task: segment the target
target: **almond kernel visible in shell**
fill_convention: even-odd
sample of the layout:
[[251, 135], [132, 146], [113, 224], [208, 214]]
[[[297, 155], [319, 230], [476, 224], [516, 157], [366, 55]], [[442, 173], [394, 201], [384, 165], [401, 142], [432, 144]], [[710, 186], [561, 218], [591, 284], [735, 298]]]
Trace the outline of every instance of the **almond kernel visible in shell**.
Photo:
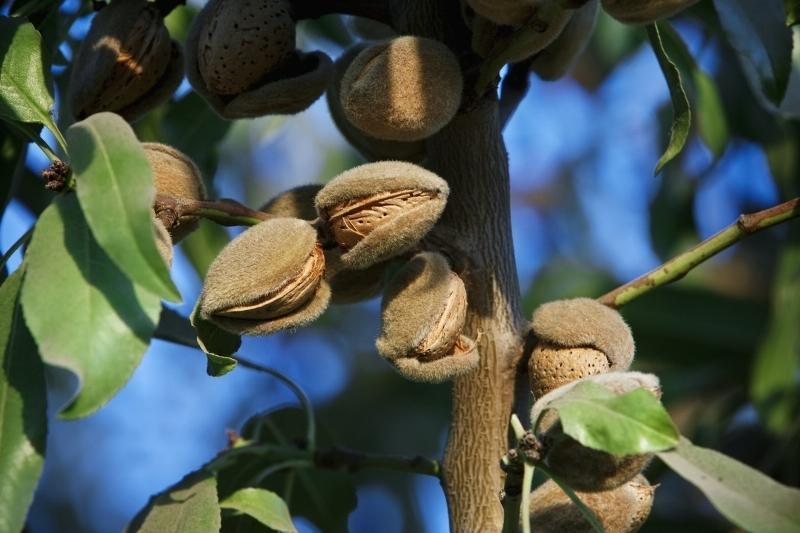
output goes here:
[[206, 8], [210, 13], [199, 35], [197, 57], [199, 70], [208, 88], [219, 95], [235, 95], [255, 85], [270, 73], [279, 68], [290, 58], [295, 47], [295, 25], [290, 14], [290, 3], [284, 0], [261, 0], [257, 2], [240, 2], [233, 0], [212, 0]]
[[402, 190], [382, 192], [365, 198], [360, 198], [339, 204], [327, 210], [327, 218], [337, 244], [345, 250], [349, 250], [378, 227], [391, 223], [400, 214], [434, 198], [433, 192], [411, 189]]
[[452, 353], [456, 355], [469, 349], [461, 340], [460, 334], [464, 326], [467, 310], [467, 296], [463, 281], [452, 272], [448, 281], [449, 291], [441, 314], [413, 352], [413, 357], [423, 362], [433, 361]]
[[340, 245], [344, 252], [340, 258], [343, 265], [351, 269], [364, 269], [397, 256], [409, 250], [434, 226], [444, 209], [449, 191], [447, 183], [434, 173], [411, 163], [396, 161], [383, 161], [359, 166], [344, 172], [329, 182], [317, 195], [315, 201], [317, 210], [328, 231]]
[[592, 347], [583, 347], [565, 348], [545, 341], [537, 343], [529, 360], [529, 377], [532, 391], [536, 399], [566, 383], [592, 375], [604, 373], [610, 371], [610, 363], [604, 353]]

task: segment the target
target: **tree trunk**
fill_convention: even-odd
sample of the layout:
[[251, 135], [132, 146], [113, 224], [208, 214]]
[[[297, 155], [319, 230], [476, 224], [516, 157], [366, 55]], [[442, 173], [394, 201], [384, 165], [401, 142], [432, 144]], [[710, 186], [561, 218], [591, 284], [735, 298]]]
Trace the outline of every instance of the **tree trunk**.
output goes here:
[[452, 532], [500, 532], [503, 525], [503, 510], [500, 498], [504, 477], [499, 461], [508, 448], [508, 422], [511, 413], [517, 365], [522, 355], [522, 333], [525, 323], [520, 312], [520, 295], [511, 234], [508, 162], [500, 128], [496, 98], [492, 95], [460, 114], [447, 126], [428, 141], [429, 167], [449, 182], [451, 191], [446, 210], [433, 236], [455, 260], [456, 267], [464, 279], [468, 292], [469, 308], [465, 334], [477, 340], [480, 353], [479, 369], [456, 381], [453, 387], [453, 416], [443, 464], [443, 483], [448, 503]]

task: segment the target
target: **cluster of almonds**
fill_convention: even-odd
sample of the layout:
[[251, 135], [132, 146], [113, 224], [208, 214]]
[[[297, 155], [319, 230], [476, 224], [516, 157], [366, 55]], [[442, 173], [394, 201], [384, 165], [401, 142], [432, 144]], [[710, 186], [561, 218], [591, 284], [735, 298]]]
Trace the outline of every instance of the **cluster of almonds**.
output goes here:
[[551, 80], [562, 77], [589, 42], [600, 8], [616, 19], [627, 24], [647, 24], [672, 16], [696, 3], [699, 0], [465, 0], [474, 14], [470, 21], [473, 34], [473, 48], [480, 56], [488, 56], [502, 51], [502, 55], [507, 62], [519, 62], [531, 57], [531, 70], [544, 79]]
[[[608, 533], [627, 533], [635, 531], [644, 523], [652, 505], [654, 489], [641, 474], [652, 458], [650, 454], [618, 456], [588, 448], [563, 433], [557, 413], [547, 409], [550, 404], [580, 382], [589, 381], [605, 386], [618, 396], [641, 387], [660, 397], [659, 379], [654, 375], [627, 371], [632, 361], [635, 348], [630, 330], [618, 313], [592, 299], [578, 298], [551, 302], [540, 306], [533, 315], [532, 330], [537, 340], [528, 363], [530, 385], [536, 401], [531, 412], [531, 422], [534, 434], [547, 445], [543, 460], [548, 469], [580, 493], [582, 500], [594, 511]], [[581, 515], [566, 495], [552, 482], [547, 482], [532, 494], [531, 520], [543, 531], [582, 531], [588, 526], [577, 521]]]
[[[472, 370], [478, 363], [475, 342], [462, 334], [466, 318], [467, 300], [465, 285], [444, 256], [435, 252], [414, 252], [415, 246], [436, 223], [446, 204], [449, 189], [446, 182], [434, 174], [410, 162], [386, 161], [366, 164], [344, 172], [323, 187], [307, 186], [286, 192], [264, 206], [263, 210], [274, 217], [244, 231], [221, 251], [208, 270], [200, 300], [200, 315], [226, 330], [239, 335], [263, 335], [306, 325], [320, 316], [330, 302], [345, 303], [373, 297], [385, 287], [382, 315], [383, 326], [377, 342], [378, 351], [404, 376], [415, 381], [440, 382]], [[389, 270], [396, 272], [387, 280]], [[388, 268], [394, 262], [399, 268]]]

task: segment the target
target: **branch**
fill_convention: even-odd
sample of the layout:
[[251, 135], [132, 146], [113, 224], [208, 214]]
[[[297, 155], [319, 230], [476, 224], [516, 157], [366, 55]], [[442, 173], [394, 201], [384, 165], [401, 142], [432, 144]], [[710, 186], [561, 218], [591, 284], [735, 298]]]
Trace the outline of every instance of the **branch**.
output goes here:
[[182, 218], [187, 217], [200, 217], [208, 219], [222, 225], [231, 226], [252, 226], [275, 217], [269, 214], [251, 209], [236, 201], [228, 199], [223, 199], [216, 201], [204, 201], [185, 198], [177, 198], [166, 195], [158, 194], [154, 206], [155, 215], [169, 228]]
[[375, 468], [393, 470], [439, 477], [440, 473], [440, 466], [438, 461], [421, 456], [407, 457], [403, 456], [374, 454], [348, 450], [333, 447], [327, 450], [315, 452], [313, 460], [316, 466], [322, 468], [330, 468], [334, 469], [345, 468], [350, 471], [355, 471], [362, 468]]
[[527, 93], [529, 87], [530, 69], [533, 59], [533, 57], [521, 62], [510, 65], [509, 69], [501, 84], [500, 102], [499, 107], [501, 130], [505, 128]]
[[800, 217], [800, 197], [756, 213], [740, 215], [736, 222], [682, 254], [674, 258], [652, 271], [600, 297], [598, 301], [612, 308], [619, 308], [657, 287], [679, 280], [697, 266], [725, 249], [751, 235], [778, 224]]
[[294, 20], [315, 19], [325, 15], [334, 14], [342, 14], [368, 18], [391, 26], [392, 22], [391, 8], [389, 0], [291, 0]]

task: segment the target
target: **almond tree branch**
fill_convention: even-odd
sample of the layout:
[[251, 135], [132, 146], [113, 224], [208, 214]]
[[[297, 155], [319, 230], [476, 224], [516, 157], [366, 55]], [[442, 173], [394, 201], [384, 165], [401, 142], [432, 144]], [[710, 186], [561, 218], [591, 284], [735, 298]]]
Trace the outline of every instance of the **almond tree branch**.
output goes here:
[[755, 233], [792, 219], [800, 217], [800, 198], [794, 199], [756, 213], [740, 215], [737, 221], [689, 250], [679, 255], [650, 272], [601, 296], [598, 301], [612, 308], [619, 308], [657, 287], [679, 280], [697, 266], [732, 245]]

